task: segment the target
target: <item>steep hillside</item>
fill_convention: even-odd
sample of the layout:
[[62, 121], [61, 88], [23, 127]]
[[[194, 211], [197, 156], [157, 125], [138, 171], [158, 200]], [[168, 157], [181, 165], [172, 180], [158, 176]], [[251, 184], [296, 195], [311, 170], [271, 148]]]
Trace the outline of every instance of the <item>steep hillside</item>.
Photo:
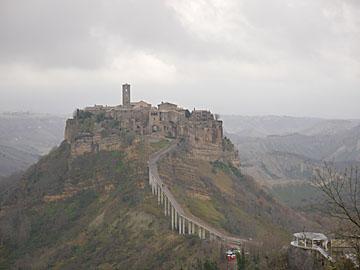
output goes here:
[[315, 177], [314, 170], [323, 164], [319, 161], [313, 160], [300, 155], [276, 151], [259, 154], [252, 159], [248, 159], [242, 163], [242, 170], [247, 174], [253, 176], [256, 180], [262, 184], [271, 186], [279, 184], [293, 183], [300, 181], [309, 181]]
[[229, 164], [217, 161], [212, 163], [194, 159], [187, 158], [184, 151], [180, 152], [178, 151], [170, 155], [162, 161], [160, 168], [161, 175], [166, 181], [171, 190], [182, 204], [186, 207], [189, 212], [221, 230], [229, 232], [233, 234], [248, 238], [254, 238], [259, 240], [268, 237], [271, 232], [272, 237], [288, 241], [288, 235], [286, 231], [298, 230], [304, 227], [317, 227], [301, 216], [288, 208], [282, 206], [256, 184], [254, 180], [250, 177], [242, 175], [239, 170]]
[[9, 183], [1, 182], [0, 203], [0, 269], [200, 269], [207, 257], [221, 265], [221, 247], [214, 243], [201, 241], [193, 236], [179, 236], [169, 229], [169, 225], [147, 185], [146, 156], [152, 151], [161, 147], [161, 143], [149, 145], [142, 143], [130, 144], [121, 151], [108, 151], [71, 158], [69, 146], [65, 141], [61, 146], [42, 159], [28, 170], [22, 177]]
[[[288, 206], [298, 209], [313, 209], [320, 197], [319, 191], [310, 183], [316, 175], [314, 170], [324, 165], [324, 161], [332, 162], [339, 170], [360, 163], [360, 128], [358, 120], [334, 120], [306, 119], [271, 117], [260, 118], [260, 123], [265, 123], [266, 130], [276, 135], [262, 137], [255, 137], [240, 131], [235, 134], [227, 134], [235, 144], [239, 151], [242, 162], [242, 170], [253, 177], [261, 184], [267, 186], [273, 195]], [[259, 119], [255, 117], [247, 120], [254, 120], [256, 129], [260, 129]], [[290, 130], [298, 133], [283, 134]], [[230, 128], [234, 129], [233, 125], [230, 121]], [[226, 120], [224, 124], [228, 128]]]
[[30, 153], [26, 151], [22, 151], [15, 148], [2, 145], [0, 145], [0, 176], [7, 176], [17, 171], [19, 171], [27, 169], [30, 165], [34, 163], [39, 159], [39, 155], [38, 154]]
[[51, 148], [58, 145], [62, 141], [65, 122], [65, 118], [55, 116], [38, 114], [24, 113], [0, 113], [0, 175], [7, 176], [19, 170], [24, 170], [37, 161], [40, 156], [49, 152]]

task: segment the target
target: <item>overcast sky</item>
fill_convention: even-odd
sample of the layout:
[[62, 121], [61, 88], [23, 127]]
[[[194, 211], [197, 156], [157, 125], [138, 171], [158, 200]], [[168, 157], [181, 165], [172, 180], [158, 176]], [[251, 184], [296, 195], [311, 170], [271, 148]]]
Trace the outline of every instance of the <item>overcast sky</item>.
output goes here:
[[97, 104], [121, 104], [121, 84], [127, 82], [132, 85], [132, 96], [134, 100], [142, 99], [156, 104], [163, 100], [174, 102], [188, 108], [207, 108], [222, 114], [262, 115], [267, 114], [340, 118], [360, 118], [360, 0], [144, 0], [63, 0], [59, 1], [39, 0], [0, 0], [0, 111], [28, 111], [70, 114], [74, 108]]

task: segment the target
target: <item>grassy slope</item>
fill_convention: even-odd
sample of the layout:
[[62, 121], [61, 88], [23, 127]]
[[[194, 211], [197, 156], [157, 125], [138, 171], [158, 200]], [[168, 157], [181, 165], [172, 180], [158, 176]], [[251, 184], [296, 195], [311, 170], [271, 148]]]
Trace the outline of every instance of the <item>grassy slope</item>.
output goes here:
[[319, 190], [319, 189], [315, 187], [309, 183], [300, 183], [302, 184], [275, 185], [271, 188], [271, 192], [282, 202], [290, 207], [295, 208], [301, 209], [318, 204], [323, 200], [322, 195]]
[[160, 172], [171, 188], [177, 198], [186, 206], [188, 211], [218, 228], [236, 235], [244, 237], [255, 238], [262, 240], [270, 237], [274, 237], [282, 243], [286, 245], [292, 231], [301, 230], [305, 224], [309, 226], [314, 226], [290, 209], [283, 206], [258, 187], [252, 179], [246, 176], [241, 176], [238, 171], [232, 169], [225, 164], [220, 163], [212, 164], [203, 161], [186, 159], [183, 153], [173, 153], [161, 162], [160, 168]]
[[[63, 143], [59, 148], [45, 157], [37, 164], [29, 169], [24, 176], [8, 188], [2, 187], [0, 194], [1, 211], [0, 218], [0, 269], [50, 269], [181, 269], [196, 269], [197, 258], [204, 259], [208, 257], [220, 263], [220, 247], [213, 243], [201, 242], [195, 237], [181, 237], [169, 230], [169, 222], [164, 217], [146, 183], [146, 157], [149, 149], [143, 146], [131, 147], [124, 152], [103, 152], [96, 155], [87, 155], [73, 160], [69, 160], [69, 146]], [[162, 146], [153, 143], [153, 150]]]

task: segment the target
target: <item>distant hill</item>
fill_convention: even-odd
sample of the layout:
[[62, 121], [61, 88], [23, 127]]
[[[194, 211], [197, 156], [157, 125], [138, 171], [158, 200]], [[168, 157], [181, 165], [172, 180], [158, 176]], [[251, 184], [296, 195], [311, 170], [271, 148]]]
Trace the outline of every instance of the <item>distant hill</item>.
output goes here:
[[296, 133], [304, 135], [325, 135], [334, 134], [345, 130], [349, 130], [354, 127], [360, 124], [360, 120], [338, 120], [315, 118], [280, 116], [275, 116], [271, 115], [267, 116], [248, 116], [226, 115], [221, 115], [221, 118], [224, 122], [225, 130], [229, 133], [235, 134], [242, 137], [265, 137], [271, 135], [284, 135]]
[[[295, 202], [290, 202], [290, 193], [286, 194], [287, 190], [293, 194], [299, 187], [299, 198], [302, 192], [307, 192], [302, 196], [305, 201], [311, 201], [315, 192], [309, 184], [314, 177], [314, 169], [323, 166], [325, 161], [334, 163], [337, 167], [342, 169], [355, 164], [360, 164], [360, 127], [359, 120], [333, 120], [313, 118], [305, 118], [270, 116], [259, 117], [223, 116], [224, 126], [227, 134], [238, 148], [243, 171], [252, 176], [259, 182], [273, 189], [276, 196], [289, 205], [294, 206]], [[289, 184], [289, 189], [285, 186]], [[299, 203], [304, 204], [299, 199]]]
[[40, 156], [46, 154], [55, 146], [59, 145], [63, 138], [66, 117], [55, 116], [43, 114], [21, 113], [0, 113], [0, 176], [7, 176], [19, 170], [24, 170], [37, 161]]
[[236, 134], [229, 134], [239, 148], [240, 154], [245, 161], [258, 157], [263, 154], [267, 153], [276, 152], [290, 153], [302, 156], [306, 159], [311, 159], [319, 161], [349, 162], [354, 161], [360, 161], [360, 126], [356, 126], [352, 128], [339, 131], [332, 134], [326, 134], [306, 135], [298, 133], [295, 133], [287, 135], [274, 135], [263, 138], [258, 138], [246, 137]]

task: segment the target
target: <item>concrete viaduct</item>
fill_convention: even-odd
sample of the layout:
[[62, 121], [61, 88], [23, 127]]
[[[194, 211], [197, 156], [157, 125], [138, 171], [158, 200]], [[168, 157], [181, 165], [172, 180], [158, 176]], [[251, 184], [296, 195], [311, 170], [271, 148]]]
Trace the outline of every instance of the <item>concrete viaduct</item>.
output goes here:
[[197, 235], [201, 239], [219, 240], [234, 246], [242, 246], [247, 240], [230, 236], [221, 232], [210, 226], [200, 219], [190, 214], [185, 212], [181, 205], [177, 201], [166, 185], [159, 176], [157, 164], [160, 159], [168, 153], [176, 149], [178, 141], [174, 140], [169, 147], [161, 150], [152, 155], [149, 160], [149, 182], [153, 195], [157, 197], [158, 204], [164, 208], [164, 215], [170, 218], [171, 224], [171, 229], [178, 231], [178, 233], [183, 235], [187, 234], [192, 235]]

